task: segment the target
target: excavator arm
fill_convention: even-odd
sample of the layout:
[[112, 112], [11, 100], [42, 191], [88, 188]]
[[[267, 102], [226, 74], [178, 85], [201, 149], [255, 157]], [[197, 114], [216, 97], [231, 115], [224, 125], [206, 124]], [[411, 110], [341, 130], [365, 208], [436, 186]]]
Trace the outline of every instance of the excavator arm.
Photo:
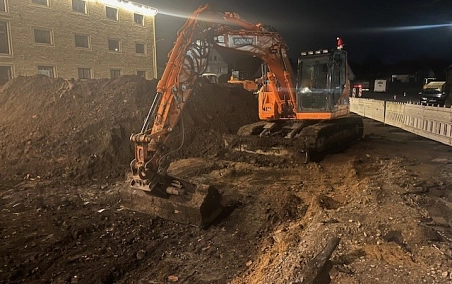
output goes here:
[[159, 181], [160, 175], [165, 173], [168, 167], [165, 143], [169, 134], [174, 128], [177, 123], [181, 113], [191, 93], [192, 86], [197, 76], [197, 71], [203, 67], [207, 59], [208, 46], [202, 39], [194, 44], [193, 39], [199, 31], [198, 19], [201, 13], [207, 9], [207, 7], [200, 7], [190, 15], [185, 24], [179, 31], [177, 37], [174, 47], [170, 53], [168, 62], [162, 77], [157, 86], [157, 91], [150, 109], [142, 127], [140, 133], [132, 135], [130, 139], [135, 145], [135, 158], [131, 163], [131, 167], [133, 175], [133, 185], [141, 188], [144, 190], [150, 190]]
[[269, 83], [267, 88], [275, 94], [273, 117], [280, 117], [280, 114], [292, 115], [295, 102], [293, 81], [294, 76], [289, 64], [286, 51], [287, 47], [278, 33], [268, 31], [259, 24], [253, 24], [243, 20], [237, 13], [217, 13], [207, 5], [200, 7], [190, 15], [182, 28], [178, 31], [176, 41], [173, 48], [169, 54], [169, 59], [161, 79], [158, 83], [155, 97], [140, 132], [136, 134], [132, 134], [130, 140], [134, 143], [135, 151], [135, 158], [130, 165], [132, 173], [131, 187], [148, 193], [159, 198], [168, 200], [176, 199], [159, 206], [171, 208], [162, 217], [167, 218], [174, 211], [180, 212], [193, 207], [200, 207], [201, 213], [200, 223], [205, 224], [211, 221], [221, 210], [218, 191], [211, 186], [199, 193], [199, 187], [184, 180], [167, 175], [167, 170], [170, 164], [168, 140], [180, 118], [192, 92], [194, 82], [205, 70], [207, 66], [210, 48], [215, 46], [235, 50], [259, 57], [267, 63], [270, 71], [267, 76]]
[[[267, 75], [268, 82], [265, 86], [272, 95], [263, 99], [261, 107], [269, 109], [272, 113], [268, 118], [275, 119], [282, 117], [294, 117], [295, 96], [293, 81], [295, 77], [288, 60], [286, 43], [278, 33], [269, 31], [260, 24], [252, 24], [244, 20], [236, 13], [227, 12], [222, 14], [212, 10], [208, 5], [200, 7], [189, 16], [183, 27], [179, 30], [175, 44], [169, 55], [167, 66], [157, 86], [157, 91], [153, 102], [140, 133], [131, 135], [131, 140], [135, 145], [135, 158], [131, 163], [132, 172], [134, 177], [133, 185], [149, 191], [161, 179], [161, 175], [165, 175], [169, 165], [168, 152], [166, 145], [167, 139], [177, 123], [192, 92], [192, 88], [196, 78], [204, 72], [207, 66], [210, 48], [215, 46], [234, 50], [261, 58], [267, 64], [269, 71]], [[270, 97], [273, 105], [268, 103]]]

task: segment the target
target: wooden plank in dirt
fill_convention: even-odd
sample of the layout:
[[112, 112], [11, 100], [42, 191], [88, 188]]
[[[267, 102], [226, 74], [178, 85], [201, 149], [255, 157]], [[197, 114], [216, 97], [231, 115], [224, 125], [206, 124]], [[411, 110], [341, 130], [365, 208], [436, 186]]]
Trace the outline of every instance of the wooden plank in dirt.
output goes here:
[[320, 275], [324, 269], [325, 265], [340, 242], [340, 238], [334, 237], [329, 240], [327, 244], [312, 260], [308, 262], [301, 275], [303, 275], [303, 279], [299, 284], [311, 284], [316, 283]]

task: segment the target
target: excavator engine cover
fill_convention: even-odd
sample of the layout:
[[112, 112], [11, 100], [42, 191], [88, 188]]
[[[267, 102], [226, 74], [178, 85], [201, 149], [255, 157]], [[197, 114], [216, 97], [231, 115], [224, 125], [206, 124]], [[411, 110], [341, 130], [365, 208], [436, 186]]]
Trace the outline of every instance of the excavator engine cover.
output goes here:
[[184, 180], [166, 175], [161, 178], [162, 182], [157, 185], [152, 186], [152, 190], [148, 187], [144, 189], [132, 180], [129, 186], [121, 191], [121, 201], [123, 206], [129, 209], [140, 212], [158, 216], [164, 219], [171, 220], [179, 223], [197, 226], [204, 229], [222, 213], [224, 208], [220, 202], [221, 196], [217, 188], [213, 186], [200, 184], [196, 185]]

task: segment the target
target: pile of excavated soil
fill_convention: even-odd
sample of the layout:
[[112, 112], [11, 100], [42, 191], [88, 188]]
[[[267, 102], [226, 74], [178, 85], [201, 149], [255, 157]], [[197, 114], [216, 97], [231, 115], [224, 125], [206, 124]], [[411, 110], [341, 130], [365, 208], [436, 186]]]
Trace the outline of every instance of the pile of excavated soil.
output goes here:
[[[96, 79], [84, 81], [71, 81], [38, 75], [31, 77], [19, 77], [5, 84], [0, 90], [0, 134], [3, 138], [0, 142], [0, 179], [23, 178], [60, 178], [74, 182], [79, 182], [110, 179], [123, 176], [128, 171], [130, 162], [133, 158], [133, 146], [129, 140], [130, 134], [139, 132], [154, 98], [157, 80], [151, 81], [135, 76], [126, 76], [115, 79]], [[214, 155], [222, 133], [235, 134], [241, 125], [257, 121], [257, 103], [254, 95], [240, 88], [199, 82], [195, 87], [183, 116], [184, 142], [183, 146], [176, 156]], [[181, 126], [176, 131], [173, 146], [178, 148], [182, 139]]]

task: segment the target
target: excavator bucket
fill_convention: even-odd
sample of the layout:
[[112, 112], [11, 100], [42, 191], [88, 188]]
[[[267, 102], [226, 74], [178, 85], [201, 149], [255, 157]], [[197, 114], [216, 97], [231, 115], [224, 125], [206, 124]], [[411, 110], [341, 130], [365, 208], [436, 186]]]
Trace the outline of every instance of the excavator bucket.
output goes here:
[[148, 186], [144, 191], [142, 186], [131, 180], [130, 186], [124, 186], [120, 192], [121, 198], [121, 205], [128, 209], [157, 216], [161, 218], [184, 224], [194, 225], [204, 229], [211, 223], [223, 212], [224, 208], [221, 203], [221, 195], [218, 190], [213, 186], [201, 184], [196, 185], [184, 180], [166, 175], [163, 182], [153, 186], [151, 191]]

